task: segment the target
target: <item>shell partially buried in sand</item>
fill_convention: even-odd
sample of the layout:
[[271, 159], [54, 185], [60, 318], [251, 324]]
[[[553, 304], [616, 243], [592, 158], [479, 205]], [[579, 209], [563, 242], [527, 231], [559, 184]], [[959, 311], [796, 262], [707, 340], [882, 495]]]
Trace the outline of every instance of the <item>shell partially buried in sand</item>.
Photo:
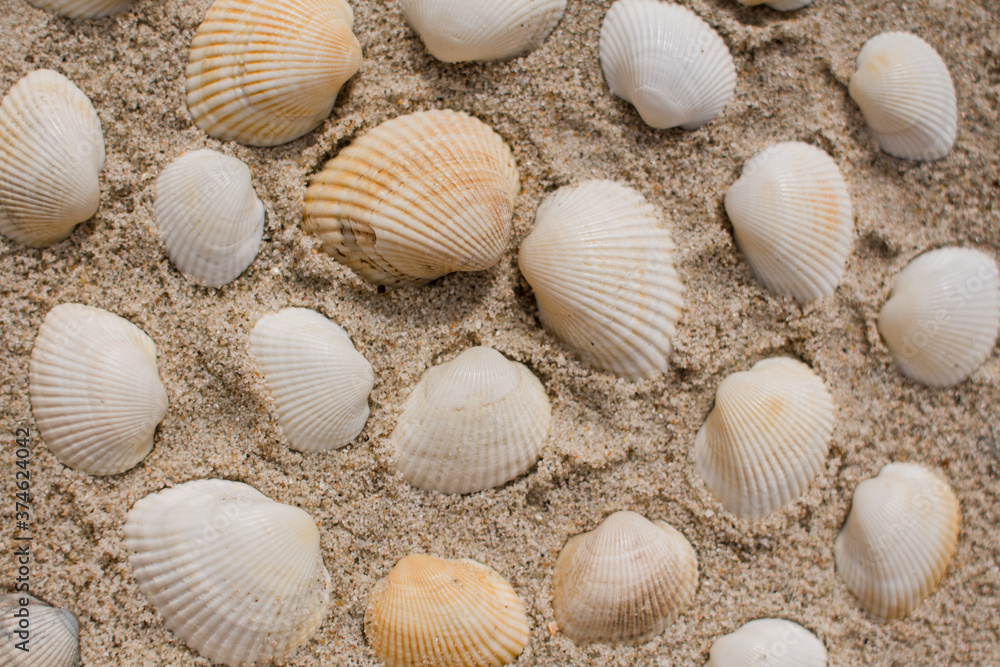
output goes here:
[[134, 0], [29, 0], [30, 4], [68, 18], [79, 19], [96, 19], [115, 15], [124, 12], [133, 4]]
[[0, 664], [4, 667], [79, 667], [81, 660], [79, 633], [79, 623], [75, 615], [69, 610], [50, 606], [26, 593], [0, 595]]
[[748, 622], [735, 631], [716, 639], [711, 646], [710, 658], [704, 667], [827, 667], [827, 652], [822, 642], [812, 633], [797, 623], [781, 619], [767, 618]]

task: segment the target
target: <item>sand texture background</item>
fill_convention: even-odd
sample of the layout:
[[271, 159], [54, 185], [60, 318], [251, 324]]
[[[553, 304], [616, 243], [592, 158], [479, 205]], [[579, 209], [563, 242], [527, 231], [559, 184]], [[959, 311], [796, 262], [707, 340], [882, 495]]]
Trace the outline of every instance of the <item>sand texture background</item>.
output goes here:
[[[532, 636], [517, 665], [701, 665], [714, 638], [758, 617], [793, 619], [816, 633], [829, 650], [831, 665], [1000, 665], [1000, 579], [997, 525], [1000, 512], [1000, 354], [955, 388], [929, 389], [905, 379], [894, 367], [873, 323], [898, 271], [925, 249], [955, 244], [997, 253], [1000, 242], [1000, 5], [996, 2], [824, 0], [793, 14], [740, 6], [733, 0], [683, 0], [717, 30], [732, 50], [738, 73], [737, 91], [722, 115], [696, 132], [652, 130], [628, 104], [610, 95], [598, 63], [599, 26], [611, 1], [570, 0], [564, 19], [537, 52], [505, 63], [445, 65], [429, 56], [392, 1], [352, 0], [365, 62], [322, 127], [282, 147], [259, 149], [213, 140], [193, 125], [183, 98], [187, 49], [210, 0], [140, 0], [125, 15], [91, 22], [62, 19], [17, 0], [0, 0], [0, 91], [32, 70], [50, 67], [68, 76], [92, 99], [102, 121], [107, 148], [100, 212], [61, 244], [37, 251], [0, 238], [2, 404], [0, 589], [13, 588], [14, 432], [31, 428], [35, 533], [31, 584], [34, 594], [79, 616], [84, 660], [87, 665], [207, 665], [170, 632], [135, 584], [122, 538], [124, 515], [139, 498], [168, 486], [203, 477], [243, 481], [316, 517], [334, 592], [330, 613], [314, 638], [287, 662], [291, 665], [379, 665], [365, 641], [362, 621], [369, 590], [399, 559], [410, 552], [476, 559], [494, 568], [510, 581], [526, 604]], [[306, 179], [351, 139], [400, 114], [439, 107], [467, 111], [495, 128], [512, 146], [522, 177], [508, 253], [488, 272], [449, 275], [425, 287], [381, 292], [322, 253], [299, 229]], [[531, 290], [517, 270], [517, 249], [543, 196], [561, 186], [591, 178], [609, 178], [635, 187], [658, 209], [678, 246], [674, 260], [687, 289], [671, 370], [636, 384], [590, 369], [540, 327]], [[34, 337], [49, 308], [76, 301], [121, 314], [153, 337], [170, 404], [151, 455], [125, 474], [99, 479], [67, 468], [48, 452], [34, 427], [28, 396], [28, 363]], [[545, 385], [553, 404], [553, 428], [538, 466], [502, 487], [460, 497], [413, 489], [396, 474], [388, 437], [410, 389], [427, 369], [476, 344], [488, 345], [529, 366]], [[740, 521], [722, 509], [693, 469], [689, 453], [722, 378], [774, 354], [799, 357], [821, 374], [839, 407], [827, 465], [800, 500], [760, 522]], [[849, 184], [855, 210], [855, 242], [837, 293], [805, 307], [765, 291], [736, 247], [721, 199], [746, 160], [772, 142], [807, 141], [832, 154]], [[563, 542], [620, 508], [667, 521], [684, 533], [698, 553], [701, 580], [693, 605], [661, 636], [638, 647], [579, 646], [551, 631], [551, 569]], [[939, 589], [902, 621], [875, 624], [835, 575], [832, 549], [857, 484], [891, 461], [915, 461], [942, 472], [958, 494], [964, 519], [958, 549]], [[311, 307], [344, 326], [377, 375], [363, 435], [343, 450], [306, 456], [288, 449], [271, 400], [247, 352], [248, 334], [260, 315], [287, 306]], [[258, 258], [240, 278], [219, 290], [200, 286], [171, 267], [151, 217], [156, 175], [172, 158], [204, 146], [244, 159], [268, 213]], [[899, 28], [919, 33], [940, 52], [954, 77], [959, 107], [958, 141], [947, 158], [930, 164], [898, 160], [879, 152], [846, 88], [858, 50], [870, 36]]]

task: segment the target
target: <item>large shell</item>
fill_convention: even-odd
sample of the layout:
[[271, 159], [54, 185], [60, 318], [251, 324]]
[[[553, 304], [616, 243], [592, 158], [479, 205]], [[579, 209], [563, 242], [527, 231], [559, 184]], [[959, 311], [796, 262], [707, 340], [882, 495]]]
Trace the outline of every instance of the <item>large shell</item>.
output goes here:
[[896, 363], [905, 375], [928, 386], [947, 386], [961, 382], [979, 367], [991, 353], [1000, 330], [1000, 273], [994, 258], [974, 249], [947, 247], [925, 253], [912, 261], [897, 277], [890, 297], [878, 315], [877, 326]]
[[99, 175], [105, 160], [104, 142], [99, 118], [88, 97], [62, 74], [43, 69], [28, 74], [12, 87], [0, 104], [0, 233], [15, 241], [33, 247], [47, 247], [68, 237], [76, 225], [92, 217], [97, 211], [100, 201]]
[[399, 117], [380, 125], [343, 150], [312, 178], [305, 196], [304, 229], [320, 238], [324, 250], [375, 284], [422, 284], [453, 271], [481, 271], [496, 264], [506, 249], [511, 230], [514, 201], [519, 190], [518, 172], [511, 152], [501, 137], [485, 124], [465, 114], [451, 111], [426, 111]]
[[136, 581], [163, 618], [165, 625], [190, 647], [211, 660], [228, 665], [282, 659], [309, 640], [324, 620], [329, 602], [330, 578], [321, 558], [319, 530], [311, 516], [301, 509], [274, 502], [246, 484], [221, 480], [197, 480], [160, 491], [138, 501], [126, 517], [124, 532]]
[[[79, 640], [79, 622], [73, 613], [67, 610], [50, 606], [32, 596], [22, 593], [0, 595], [0, 667], [78, 667], [81, 663]], [[21, 620], [27, 621], [27, 627], [21, 627]]]
[[821, 641], [812, 633], [797, 623], [781, 619], [767, 618], [748, 622], [732, 633], [718, 638], [712, 644], [709, 661], [704, 667], [827, 667], [827, 652]]
[[878, 476], [860, 483], [854, 493], [851, 510], [843, 529], [835, 541], [834, 554], [838, 574], [866, 610], [879, 620], [903, 618], [936, 588], [943, 576], [956, 548], [960, 526], [960, 513], [958, 501], [949, 485], [936, 474], [916, 464], [891, 463], [882, 468]]
[[134, 0], [28, 0], [32, 5], [72, 19], [93, 19], [107, 17], [124, 12], [133, 4]]
[[612, 93], [633, 104], [644, 121], [653, 128], [681, 127], [692, 131], [710, 121], [723, 110], [735, 90], [736, 74], [732, 58], [726, 45], [716, 32], [693, 12], [681, 6], [658, 0], [619, 0], [610, 7], [602, 25], [599, 45], [600, 63]]
[[567, 541], [556, 562], [552, 582], [554, 613], [560, 629], [578, 644], [599, 643], [642, 643], [660, 634], [691, 602], [697, 587], [698, 578], [696, 554], [684, 536], [664, 521], [651, 522], [636, 513], [623, 511], [612, 514], [595, 530], [575, 536]]
[[364, 618], [365, 635], [374, 652], [389, 667], [492, 667], [512, 663], [522, 651], [528, 640], [528, 624], [523, 605], [512, 587], [495, 570], [469, 559], [447, 560], [425, 555], [409, 555], [400, 560], [386, 577], [377, 582], [372, 592]]
[[214, 0], [192, 43], [187, 70], [187, 105], [197, 126], [212, 136], [254, 146], [272, 146], [291, 141], [311, 131], [329, 116], [341, 87], [360, 68], [362, 57], [360, 44], [352, 32], [353, 12], [345, 0]]
[[124, 319], [101, 309], [77, 304], [61, 304], [50, 310], [40, 328], [32, 350], [29, 373], [29, 392], [33, 415], [43, 439], [55, 456], [67, 466], [95, 475], [110, 475], [128, 470], [144, 458], [152, 448], [155, 429], [167, 412], [167, 395], [157, 371], [155, 343], [137, 327]]
[[589, 363], [635, 381], [666, 371], [677, 323], [683, 304], [683, 287], [670, 258], [673, 242], [649, 203], [636, 190], [608, 181], [589, 181], [574, 187], [563, 187], [543, 201], [536, 214], [534, 229], [520, 247], [519, 268], [535, 292], [541, 322], [553, 334], [573, 348]]
[[850, 197], [845, 182], [834, 160], [819, 148], [800, 142], [788, 142], [772, 145], [746, 162], [740, 177], [728, 190], [725, 197], [725, 208], [733, 225], [736, 241], [759, 279], [772, 291], [805, 302], [833, 293], [842, 276], [851, 247], [853, 226]]

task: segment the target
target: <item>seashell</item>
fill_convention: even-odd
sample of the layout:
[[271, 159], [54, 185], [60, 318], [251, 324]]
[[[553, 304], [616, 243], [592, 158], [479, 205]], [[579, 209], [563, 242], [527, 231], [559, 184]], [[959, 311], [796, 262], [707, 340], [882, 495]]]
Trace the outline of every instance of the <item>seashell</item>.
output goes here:
[[33, 247], [47, 247], [67, 238], [77, 224], [91, 218], [100, 205], [99, 175], [105, 160], [104, 142], [99, 118], [88, 97], [67, 78], [57, 72], [43, 69], [28, 74], [10, 89], [0, 104], [0, 233], [16, 242]]
[[506, 248], [510, 234], [514, 201], [519, 190], [519, 177], [512, 153], [500, 136], [482, 122], [463, 113], [448, 111], [427, 111], [399, 117], [380, 125], [344, 149], [312, 178], [305, 196], [303, 229], [319, 238], [326, 252], [378, 285], [423, 284], [453, 271], [480, 271], [496, 265]]
[[42, 437], [54, 455], [65, 465], [92, 475], [118, 474], [135, 466], [152, 450], [155, 428], [167, 413], [167, 395], [157, 371], [155, 344], [144, 332], [126, 320], [104, 310], [79, 304], [62, 304], [51, 309], [41, 325], [32, 350], [29, 371], [29, 392], [33, 415]]
[[[0, 665], [7, 667], [78, 667], [81, 663], [79, 640], [79, 622], [73, 613], [65, 609], [53, 607], [25, 593], [0, 595]], [[29, 626], [23, 628], [19, 623], [26, 618]], [[25, 612], [28, 616], [14, 616]]]
[[566, 0], [401, 0], [400, 4], [406, 21], [410, 24], [433, 56], [442, 62], [490, 61], [507, 59], [526, 54], [538, 48], [562, 17], [567, 4]]
[[882, 468], [877, 477], [859, 483], [854, 493], [851, 509], [843, 529], [835, 541], [834, 551], [837, 573], [865, 609], [880, 621], [903, 618], [938, 586], [955, 551], [961, 521], [958, 501], [949, 485], [936, 474], [916, 464], [891, 463]]
[[900, 370], [914, 380], [932, 386], [949, 386], [963, 381], [981, 365], [991, 353], [1000, 330], [1000, 273], [993, 257], [974, 249], [947, 247], [925, 253], [912, 261], [897, 276], [891, 296], [878, 314], [877, 327]]
[[50, 11], [62, 16], [73, 19], [93, 19], [111, 16], [125, 12], [133, 4], [134, 0], [28, 0], [33, 6]]
[[588, 181], [574, 187], [563, 187], [543, 201], [536, 214], [534, 229], [520, 246], [519, 267], [536, 295], [540, 320], [548, 331], [577, 351], [589, 364], [635, 381], [666, 371], [677, 321], [683, 305], [683, 287], [670, 259], [673, 242], [649, 203], [635, 190], [609, 181]]
[[342, 85], [361, 68], [362, 56], [360, 44], [352, 32], [353, 12], [345, 0], [214, 0], [192, 43], [186, 74], [187, 104], [196, 125], [211, 136], [254, 146], [273, 146], [291, 141], [313, 130], [329, 116]]
[[425, 555], [412, 554], [401, 559], [387, 576], [375, 584], [365, 613], [364, 630], [369, 644], [377, 656], [389, 667], [415, 667], [429, 665], [436, 667], [480, 667], [505, 665], [514, 661], [526, 645], [529, 634], [524, 606], [512, 587], [493, 569], [469, 559], [447, 560]]
[[812, 633], [797, 623], [781, 619], [766, 618], [748, 622], [732, 633], [720, 637], [713, 642], [709, 660], [705, 667], [827, 667], [827, 652], [821, 641]]
[[953, 82], [944, 61], [930, 45], [915, 35], [905, 32], [890, 32], [875, 36], [864, 45], [857, 58], [857, 68], [849, 83], [850, 96], [858, 103], [865, 120], [881, 149], [892, 156], [920, 160], [934, 160], [944, 157], [954, 144], [957, 131], [957, 106]]
[[304, 308], [286, 308], [261, 318], [254, 327], [250, 337], [250, 351], [262, 371], [269, 389], [274, 396], [281, 426], [292, 448], [304, 452], [325, 451], [342, 447], [354, 440], [363, 429], [369, 415], [368, 398], [374, 383], [372, 366], [354, 347], [346, 331], [318, 313]]
[[406, 480], [415, 487], [449, 493], [470, 493], [501, 485], [527, 471], [539, 458], [550, 424], [551, 406], [543, 386], [526, 366], [509, 360], [489, 347], [474, 347], [465, 350], [456, 358], [427, 371], [407, 399], [397, 425], [391, 435], [397, 453], [397, 468]]
[[330, 597], [330, 578], [321, 558], [319, 531], [313, 518], [301, 509], [274, 502], [248, 485], [224, 480], [194, 480], [139, 499], [125, 519], [124, 534], [137, 584], [163, 618], [165, 625], [195, 651], [213, 661], [233, 666], [248, 662], [276, 660], [289, 656], [315, 633], [325, 618]]
[[769, 7], [776, 10], [785, 12], [802, 8], [810, 4], [814, 0], [773, 0], [769, 1], [761, 0], [739, 0], [740, 3], [746, 6], [756, 6], [761, 4], [765, 4]]
[[634, 105], [644, 122], [655, 129], [678, 127], [692, 131], [710, 121], [724, 109], [735, 90], [736, 80], [735, 66], [726, 44], [712, 28], [695, 14], [682, 6], [656, 0], [618, 0], [609, 9], [601, 27], [599, 54], [601, 66], [612, 93]]
[[697, 560], [694, 550], [684, 536], [664, 521], [651, 522], [634, 512], [620, 511], [611, 515], [596, 529], [569, 539], [557, 559], [552, 579], [553, 603], [556, 621], [564, 633], [578, 644], [600, 643], [635, 644], [643, 643], [662, 633], [692, 601], [698, 583]]
[[733, 226], [737, 243], [749, 262], [756, 276], [772, 291], [805, 303], [832, 293], [841, 279], [851, 247], [853, 226], [850, 195], [835, 161], [819, 148], [800, 142], [787, 142], [772, 145], [747, 162], [740, 177], [728, 190], [725, 197], [725, 207]]

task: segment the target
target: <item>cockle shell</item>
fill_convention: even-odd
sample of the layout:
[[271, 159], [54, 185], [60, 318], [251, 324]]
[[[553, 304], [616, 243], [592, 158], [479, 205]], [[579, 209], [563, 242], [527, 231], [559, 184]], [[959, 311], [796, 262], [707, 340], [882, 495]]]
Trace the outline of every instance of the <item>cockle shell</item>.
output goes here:
[[846, 184], [835, 162], [822, 149], [800, 142], [788, 142], [772, 145], [746, 162], [740, 177], [728, 190], [725, 197], [725, 208], [733, 225], [736, 241], [758, 278], [773, 292], [794, 297], [799, 302], [808, 302], [832, 293], [841, 279], [851, 247], [853, 226], [851, 204]]
[[68, 237], [76, 225], [92, 217], [100, 205], [100, 172], [104, 165], [105, 151], [100, 121], [88, 97], [67, 78], [54, 71], [42, 69], [28, 74], [10, 89], [0, 104], [0, 233], [17, 242], [33, 247], [47, 247]]
[[485, 124], [465, 114], [451, 111], [426, 111], [399, 117], [380, 125], [345, 148], [311, 179], [305, 198], [303, 229], [319, 238], [325, 251], [374, 283], [382, 285], [422, 284], [454, 271], [481, 271], [496, 264], [506, 249], [511, 230], [514, 201], [519, 190], [519, 177], [513, 155], [501, 137]]
[[659, 0], [618, 0], [610, 8], [601, 27], [599, 54], [601, 66], [612, 93], [633, 104], [644, 121], [653, 128], [663, 129], [679, 126], [687, 130], [693, 130], [710, 121], [725, 108], [735, 89], [736, 81], [735, 67], [727, 46], [715, 31], [694, 13], [684, 7]]
[[134, 0], [28, 0], [32, 5], [72, 19], [90, 19], [103, 18], [124, 12], [133, 4]]
[[574, 187], [563, 187], [544, 200], [536, 213], [534, 229], [519, 248], [519, 268], [535, 292], [540, 320], [548, 331], [577, 351], [588, 363], [635, 381], [666, 371], [677, 324], [683, 304], [683, 287], [669, 255], [674, 243], [650, 204], [635, 190], [610, 181], [588, 181]]
[[747, 623], [734, 632], [720, 637], [713, 642], [710, 653], [710, 658], [704, 667], [827, 667], [827, 652], [821, 641], [812, 633], [797, 623], [781, 619], [768, 618], [755, 620]]
[[79, 622], [73, 613], [65, 609], [53, 607], [25, 593], [0, 595], [0, 667], [78, 667], [81, 663], [79, 640]]
[[227, 665], [286, 658], [313, 635], [326, 617], [330, 594], [330, 578], [321, 558], [319, 531], [313, 518], [301, 509], [274, 502], [248, 485], [224, 480], [194, 480], [139, 499], [125, 519], [124, 534], [137, 584], [162, 616], [165, 626], [201, 655]]
[[493, 569], [469, 559], [447, 560], [425, 555], [409, 555], [400, 560], [387, 576], [375, 584], [364, 617], [365, 636], [376, 655], [389, 667], [491, 667], [512, 663], [522, 651], [528, 640], [528, 623], [523, 604], [512, 587]]
[[570, 538], [559, 555], [555, 565], [552, 583], [555, 618], [561, 630], [576, 643], [643, 643], [660, 634], [692, 601], [698, 583], [697, 560], [694, 550], [684, 536], [664, 521], [651, 522], [634, 512], [620, 511], [611, 515], [595, 530]]
[[927, 252], [913, 260], [897, 277], [890, 296], [877, 317], [877, 327], [896, 363], [904, 374], [917, 381], [932, 386], [948, 386], [961, 382], [979, 367], [991, 353], [1000, 330], [1000, 273], [993, 257], [983, 252], [966, 248], [947, 247]]
[[851, 509], [843, 529], [835, 541], [834, 550], [837, 573], [865, 609], [880, 621], [903, 618], [936, 588], [943, 576], [956, 548], [960, 526], [960, 511], [958, 501], [949, 485], [936, 474], [914, 463], [891, 463], [882, 468], [878, 476], [860, 483], [854, 493]]
[[343, 447], [359, 435], [369, 416], [368, 397], [373, 387], [374, 377], [371, 365], [354, 347], [346, 331], [317, 312], [302, 308], [287, 308], [261, 318], [254, 327], [250, 337], [250, 351], [262, 371], [268, 387], [274, 396], [281, 426], [292, 448], [306, 452], [323, 451]]
[[771, 8], [780, 11], [790, 11], [802, 8], [810, 4], [814, 0], [773, 0], [769, 1], [761, 0], [739, 0], [740, 3], [747, 6], [756, 6], [761, 4], [765, 4]]
[[155, 343], [137, 327], [124, 319], [101, 309], [78, 304], [62, 304], [51, 309], [41, 325], [32, 350], [29, 371], [29, 392], [33, 415], [43, 439], [55, 456], [67, 466], [95, 475], [117, 474], [133, 467], [151, 451], [156, 427], [167, 412], [167, 394], [157, 371]]
[[272, 146], [291, 141], [311, 131], [329, 116], [342, 86], [360, 68], [362, 57], [360, 44], [352, 32], [353, 12], [345, 0], [215, 0], [193, 39], [186, 73], [187, 104], [196, 125], [211, 136], [254, 146]]

